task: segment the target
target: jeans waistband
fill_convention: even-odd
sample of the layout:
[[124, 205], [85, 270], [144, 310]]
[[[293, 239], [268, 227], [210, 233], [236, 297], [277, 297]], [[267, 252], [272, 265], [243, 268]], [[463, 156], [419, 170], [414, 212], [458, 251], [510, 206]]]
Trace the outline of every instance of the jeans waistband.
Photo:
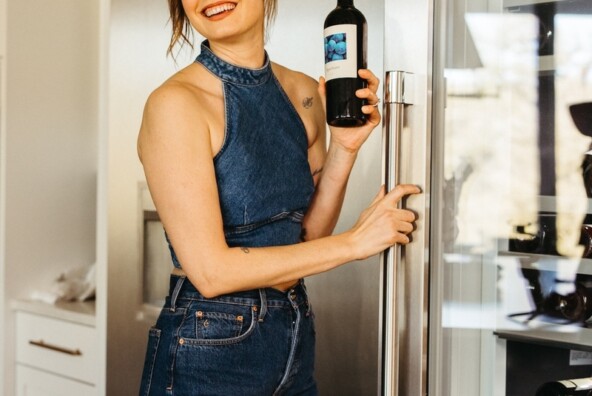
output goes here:
[[[287, 291], [283, 291], [272, 288], [265, 288], [236, 292], [211, 298], [205, 298], [185, 276], [176, 274], [172, 274], [170, 280], [170, 309], [174, 311], [179, 300], [197, 300], [259, 306], [259, 321], [263, 321], [269, 307], [293, 307], [305, 304], [309, 307], [308, 298], [303, 280], [301, 280], [293, 287]], [[307, 315], [311, 309], [307, 308]]]

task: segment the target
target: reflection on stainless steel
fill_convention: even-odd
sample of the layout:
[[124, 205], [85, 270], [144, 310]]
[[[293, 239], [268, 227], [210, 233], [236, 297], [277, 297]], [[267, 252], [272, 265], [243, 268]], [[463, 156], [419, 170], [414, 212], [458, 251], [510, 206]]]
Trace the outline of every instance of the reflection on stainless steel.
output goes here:
[[[513, 252], [532, 253], [550, 255], [557, 255], [559, 254], [556, 248], [557, 242], [557, 236], [555, 224], [556, 218], [556, 214], [540, 214], [538, 228], [534, 223], [516, 227], [516, 235], [509, 239], [509, 250]], [[584, 224], [581, 226], [579, 243], [583, 248], [582, 258], [592, 258], [592, 224]]]
[[588, 258], [592, 258], [592, 224], [582, 224], [582, 230], [580, 239], [580, 243], [584, 248], [583, 256], [581, 257]]
[[558, 14], [555, 19], [555, 50], [556, 76], [555, 80], [556, 102], [555, 130], [556, 134], [556, 189], [557, 231], [558, 236], [557, 249], [560, 254], [571, 257], [582, 257], [583, 248], [579, 243], [582, 223], [588, 208], [588, 198], [583, 181], [581, 166], [591, 143], [591, 138], [582, 134], [575, 125], [569, 110], [573, 104], [588, 101], [592, 98], [592, 41], [592, 16]]
[[[448, 395], [463, 394], [497, 396], [535, 394], [531, 392], [511, 392], [510, 373], [525, 373], [511, 364], [513, 352], [504, 339], [492, 336], [507, 332], [518, 335], [523, 342], [557, 343], [564, 348], [589, 348], [592, 342], [592, 259], [592, 197], [592, 131], [584, 126], [586, 117], [592, 117], [592, 111], [577, 107], [592, 102], [592, 17], [573, 14], [592, 13], [592, 3], [588, 0], [469, 2], [465, 0], [450, 0], [443, 9], [446, 37], [440, 44], [446, 79], [442, 166], [446, 169], [438, 187], [445, 204], [440, 211], [442, 238], [438, 241], [444, 268], [437, 281], [444, 283], [434, 294], [442, 299], [440, 316], [433, 315], [443, 329], [434, 353], [437, 363], [431, 366], [438, 373], [437, 386], [430, 386], [432, 393]], [[548, 374], [533, 362], [532, 371]], [[460, 33], [466, 20], [467, 34]], [[588, 191], [583, 185], [588, 180]]]
[[455, 241], [456, 245], [478, 247], [482, 251], [495, 250], [498, 239], [511, 234], [513, 225], [536, 223], [538, 208], [539, 176], [537, 122], [537, 54], [538, 22], [534, 16], [526, 14], [466, 14], [466, 21], [483, 67], [479, 69], [464, 70], [460, 69], [446, 70], [446, 76], [449, 81], [446, 116], [446, 141], [445, 178], [451, 180], [459, 177], [454, 173], [467, 166], [472, 170], [462, 185], [457, 185], [458, 197], [458, 206], [455, 211], [458, 228], [458, 234]]
[[[570, 105], [569, 108], [570, 113], [575, 125], [582, 134], [592, 137], [592, 102], [585, 102]], [[584, 182], [585, 190], [588, 198], [592, 198], [592, 150], [585, 153], [582, 163], [582, 175]], [[588, 258], [589, 254], [586, 253], [583, 255]], [[592, 145], [588, 147], [592, 149]]]
[[[524, 277], [527, 281], [526, 289], [530, 292], [532, 304], [532, 310], [524, 312], [513, 312], [508, 314], [508, 318], [526, 325], [532, 325], [531, 321], [536, 320], [542, 323], [547, 322], [559, 324], [575, 324], [585, 327], [592, 327], [592, 275], [580, 274], [574, 282], [568, 281], [561, 281], [555, 271], [545, 271], [534, 268], [523, 267], [521, 270]], [[562, 284], [568, 287], [562, 288], [557, 286]], [[530, 257], [522, 258], [531, 261]]]
[[584, 102], [570, 105], [569, 110], [575, 125], [581, 133], [588, 136], [592, 136], [592, 102]]

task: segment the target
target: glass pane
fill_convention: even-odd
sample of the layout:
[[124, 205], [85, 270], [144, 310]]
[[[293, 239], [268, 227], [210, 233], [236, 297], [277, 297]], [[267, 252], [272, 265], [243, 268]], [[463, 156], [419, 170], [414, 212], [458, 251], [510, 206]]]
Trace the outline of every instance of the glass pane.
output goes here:
[[438, 360], [433, 378], [441, 395], [535, 395], [538, 388], [548, 381], [592, 376], [592, 287], [592, 2], [587, 0], [544, 1], [520, 0], [451, 0], [442, 10], [442, 47], [436, 53], [444, 54], [434, 75], [445, 79], [445, 105], [435, 129], [438, 150], [433, 157], [439, 179], [433, 189], [438, 191], [441, 223], [433, 240], [441, 241], [435, 261], [440, 267], [440, 297], [432, 307], [436, 310], [441, 329], [432, 358]]

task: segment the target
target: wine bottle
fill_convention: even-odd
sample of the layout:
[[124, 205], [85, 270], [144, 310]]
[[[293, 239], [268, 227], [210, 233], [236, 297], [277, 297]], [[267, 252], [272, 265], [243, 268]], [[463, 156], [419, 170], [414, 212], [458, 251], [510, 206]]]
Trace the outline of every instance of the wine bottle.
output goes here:
[[329, 13], [325, 20], [324, 27], [326, 95], [326, 111], [327, 123], [332, 126], [349, 127], [363, 125], [366, 121], [366, 116], [362, 111], [362, 107], [367, 101], [359, 98], [355, 95], [356, 90], [367, 87], [367, 82], [358, 76], [358, 69], [367, 68], [367, 24], [364, 16], [354, 5], [352, 0], [338, 0], [337, 7]]
[[545, 299], [543, 306], [543, 310], [545, 314], [572, 322], [585, 322], [592, 318], [592, 290], [583, 285], [579, 282], [575, 282], [575, 291], [564, 296], [553, 291]]
[[543, 384], [536, 392], [536, 396], [588, 396], [592, 395], [592, 377], [588, 378], [584, 378], [548, 382]]

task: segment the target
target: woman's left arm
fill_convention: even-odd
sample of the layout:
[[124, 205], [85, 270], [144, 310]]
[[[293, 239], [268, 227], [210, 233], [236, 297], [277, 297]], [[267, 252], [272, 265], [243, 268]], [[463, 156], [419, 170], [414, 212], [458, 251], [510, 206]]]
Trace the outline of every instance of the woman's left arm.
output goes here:
[[[379, 80], [372, 72], [363, 68], [359, 73], [360, 77], [368, 80], [368, 87], [357, 91], [356, 95], [367, 100], [369, 104], [364, 106], [362, 110], [367, 116], [367, 123], [360, 127], [350, 128], [343, 128], [329, 127], [330, 135], [329, 146], [327, 150], [325, 133], [319, 132], [315, 141], [309, 149], [309, 160], [314, 177], [316, 188], [306, 215], [303, 221], [303, 240], [311, 240], [326, 236], [331, 235], [336, 225], [341, 211], [350, 174], [360, 149], [371, 133], [380, 122], [380, 116], [377, 106], [372, 106], [378, 103], [377, 92]], [[317, 117], [317, 127], [319, 131], [326, 131], [324, 110], [325, 106], [325, 80], [321, 78], [319, 84], [319, 94], [322, 106], [322, 117]]]

